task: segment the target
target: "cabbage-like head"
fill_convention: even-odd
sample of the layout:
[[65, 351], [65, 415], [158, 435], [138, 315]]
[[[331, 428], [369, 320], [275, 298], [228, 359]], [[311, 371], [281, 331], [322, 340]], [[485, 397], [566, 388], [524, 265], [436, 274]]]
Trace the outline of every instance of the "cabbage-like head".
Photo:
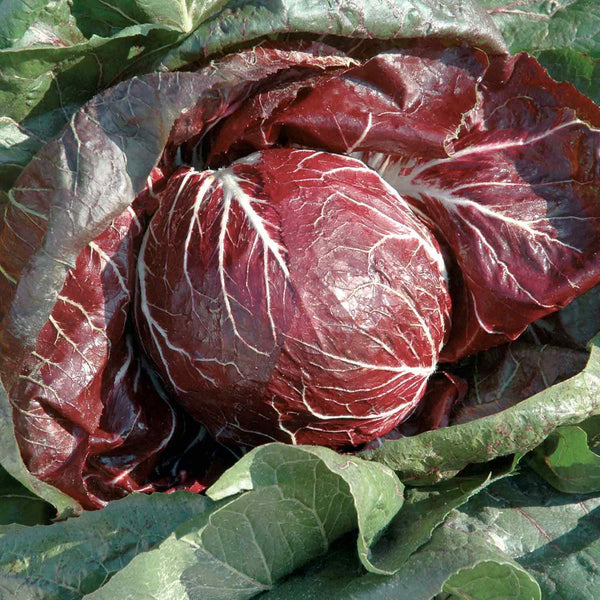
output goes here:
[[423, 396], [428, 378], [434, 372], [449, 324], [450, 303], [442, 254], [432, 234], [394, 190], [363, 162], [336, 154], [294, 148], [259, 152], [217, 171], [183, 168], [171, 177], [145, 235], [137, 265], [138, 277], [136, 319], [143, 346], [178, 401], [219, 440], [251, 445], [276, 440], [338, 447], [359, 444], [385, 433], [409, 415]]

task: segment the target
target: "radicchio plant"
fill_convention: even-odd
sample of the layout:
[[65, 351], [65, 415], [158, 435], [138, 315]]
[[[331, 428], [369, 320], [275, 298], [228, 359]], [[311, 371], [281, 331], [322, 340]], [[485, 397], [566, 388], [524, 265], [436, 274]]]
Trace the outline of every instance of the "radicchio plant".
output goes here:
[[391, 430], [415, 409], [439, 360], [450, 362], [517, 337], [532, 321], [561, 307], [600, 281], [600, 131], [600, 110], [568, 84], [556, 84], [530, 56], [489, 55], [481, 50], [432, 42], [411, 42], [383, 49], [380, 43], [350, 45], [341, 40], [337, 47], [320, 43], [265, 44], [218, 59], [197, 72], [150, 75], [120, 85], [89, 102], [59, 138], [47, 146], [17, 180], [0, 226], [0, 374], [10, 400], [20, 453], [31, 472], [92, 508], [130, 491], [186, 484], [179, 461], [166, 459], [198, 446], [203, 434], [185, 415], [203, 423], [217, 440], [252, 446], [272, 439], [340, 447], [369, 441]]

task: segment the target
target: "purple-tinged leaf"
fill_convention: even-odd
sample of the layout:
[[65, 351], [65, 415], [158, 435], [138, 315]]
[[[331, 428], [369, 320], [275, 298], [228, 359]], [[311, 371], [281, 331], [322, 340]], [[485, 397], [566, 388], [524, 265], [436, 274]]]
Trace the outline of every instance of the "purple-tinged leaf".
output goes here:
[[10, 454], [2, 460], [13, 475], [33, 486], [21, 463], [22, 458], [34, 475], [59, 487], [88, 507], [97, 507], [107, 500], [145, 485], [175, 426], [170, 407], [142, 375], [140, 359], [127, 339], [127, 315], [133, 288], [133, 272], [145, 213], [152, 213], [152, 206], [144, 206], [136, 217], [130, 207], [166, 148], [161, 167], [151, 175], [157, 192], [173, 167], [174, 145], [199, 135], [232, 110], [262, 81], [279, 75], [302, 77], [320, 70], [346, 68], [353, 61], [321, 44], [298, 44], [296, 52], [257, 48], [226, 59], [218, 71], [211, 66], [196, 74], [159, 74], [131, 80], [100, 95], [78, 112], [60, 137], [48, 144], [25, 170], [9, 196], [0, 225], [0, 400], [12, 406], [21, 456], [12, 440]]
[[579, 373], [585, 366], [588, 356], [586, 352], [544, 345], [540, 346], [518, 342], [514, 342], [481, 353], [473, 357], [469, 370], [468, 383], [469, 392], [463, 402], [454, 413], [451, 420], [452, 424], [466, 423], [475, 419], [500, 412], [546, 389]]

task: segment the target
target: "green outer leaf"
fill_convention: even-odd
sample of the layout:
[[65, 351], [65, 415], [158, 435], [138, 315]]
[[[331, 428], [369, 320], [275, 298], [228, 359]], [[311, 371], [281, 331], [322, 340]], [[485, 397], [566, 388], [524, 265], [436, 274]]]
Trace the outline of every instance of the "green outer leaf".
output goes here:
[[47, 0], [30, 0], [26, 2], [23, 0], [2, 0], [2, 18], [0, 21], [0, 48], [10, 47], [12, 45], [23, 36], [47, 3]]
[[[544, 600], [597, 600], [600, 584], [600, 496], [564, 494], [556, 491], [527, 468], [521, 474], [499, 480], [475, 495], [459, 509], [452, 512], [444, 524], [435, 530], [432, 540], [411, 556], [398, 574], [386, 578], [370, 574], [362, 575], [347, 543], [338, 547], [325, 559], [294, 575], [264, 596], [265, 600], [311, 600], [315, 598], [338, 600], [428, 600], [440, 591], [450, 575], [490, 558], [500, 564], [515, 561], [536, 578], [542, 590]], [[522, 598], [518, 593], [511, 597], [510, 587], [497, 594], [496, 598]], [[468, 564], [467, 556], [472, 556], [473, 564]], [[523, 576], [515, 572], [518, 581]], [[513, 576], [504, 582], [515, 581]]]
[[[369, 559], [370, 547], [380, 533], [402, 506], [403, 498], [403, 486], [393, 473], [382, 465], [366, 462], [353, 456], [341, 455], [329, 449], [317, 446], [295, 446], [293, 454], [298, 448], [301, 452], [317, 457], [327, 469], [341, 478], [349, 488], [356, 513], [359, 531], [358, 543], [359, 555], [367, 568], [371, 570], [378, 570]], [[207, 491], [207, 495], [216, 500], [238, 492], [268, 485], [271, 471], [281, 459], [281, 455], [290, 454], [290, 446], [276, 443], [254, 449], [232, 467]], [[264, 465], [274, 465], [266, 469]]]
[[597, 600], [600, 587], [600, 495], [578, 495], [559, 493], [528, 469], [520, 475], [506, 478], [486, 488], [453, 513], [447, 526], [462, 532], [471, 532], [483, 540], [500, 548], [535, 576], [542, 589], [544, 600]]
[[[154, 0], [104, 2], [100, 0], [54, 0], [24, 4], [21, 0], [3, 0], [0, 27], [0, 115], [13, 121], [20, 129], [2, 137], [3, 152], [0, 156], [0, 190], [8, 190], [23, 167], [46, 140], [56, 135], [78, 107], [119, 78], [145, 72], [151, 69], [171, 45], [179, 42], [186, 34], [225, 5], [227, 0], [180, 0], [173, 2]], [[55, 113], [62, 110], [66, 113], [58, 120]], [[85, 31], [89, 39], [84, 36], [78, 27]], [[39, 129], [44, 131], [41, 142]], [[24, 139], [23, 135], [30, 131], [29, 137]]]
[[596, 0], [518, 0], [479, 0], [480, 4], [485, 7], [502, 33], [512, 53], [523, 51], [534, 53], [544, 50], [549, 50], [569, 48], [576, 51], [584, 52], [593, 57], [600, 57], [600, 6]]
[[593, 451], [598, 452], [600, 444], [600, 416], [596, 415], [598, 416], [593, 416], [577, 425], [586, 432], [588, 440], [588, 444]]
[[15, 49], [19, 48], [23, 49], [38, 46], [59, 46], [66, 47], [87, 41], [78, 27], [78, 23], [71, 14], [71, 5], [70, 0], [46, 0], [40, 10], [36, 11], [34, 19], [20, 37], [8, 47]]
[[[593, 100], [596, 104], [600, 104], [600, 58], [593, 58], [585, 53], [568, 48], [557, 50], [548, 50], [537, 53], [536, 57], [554, 79], [558, 81], [566, 81], [571, 83], [581, 92]], [[587, 322], [583, 321], [580, 326], [583, 330], [586, 326]], [[598, 295], [598, 289], [595, 294]]]
[[16, 139], [12, 144], [9, 138], [4, 138], [0, 169], [0, 189], [9, 189], [22, 168], [40, 147], [37, 138], [41, 137], [43, 142], [57, 135], [77, 109], [100, 90], [107, 87], [126, 73], [135, 74], [139, 53], [165, 52], [170, 45], [177, 42], [181, 34], [162, 26], [145, 25], [128, 28], [112, 38], [93, 37], [89, 40], [63, 47], [38, 46], [30, 48], [13, 48], [0, 51], [0, 115], [20, 124], [21, 132], [31, 132], [28, 140]]
[[[2, 114], [19, 122], [26, 117], [35, 114], [39, 115], [73, 102], [81, 104], [116, 80], [141, 50], [150, 51], [159, 46], [177, 42], [180, 34], [161, 25], [139, 25], [124, 29], [112, 38], [93, 36], [90, 40], [67, 46], [39, 46], [27, 48], [11, 48], [0, 51], [0, 110]], [[131, 50], [134, 45], [136, 54], [132, 55]]]
[[600, 456], [593, 452], [588, 445], [588, 435], [582, 428], [575, 426], [559, 427], [539, 446], [532, 452], [530, 464], [535, 471], [558, 490], [569, 493], [588, 493], [600, 491]]
[[31, 526], [31, 525], [48, 524], [50, 519], [54, 512], [51, 506], [38, 497], [33, 494], [17, 481], [13, 478], [0, 466], [0, 532], [3, 526], [14, 523]]
[[205, 497], [185, 492], [170, 494], [133, 494], [122, 500], [112, 502], [103, 510], [85, 513], [77, 518], [47, 526], [28, 527], [13, 525], [0, 529], [0, 597], [15, 600], [30, 600], [34, 598], [48, 600], [75, 600], [99, 587], [110, 577], [129, 563], [135, 555], [144, 552], [160, 543], [177, 527], [194, 516], [210, 512], [216, 505]]
[[489, 18], [477, 3], [463, 0], [446, 0], [442, 3], [437, 0], [370, 0], [358, 3], [347, 0], [329, 0], [325, 3], [319, 0], [242, 0], [228, 3], [228, 8], [204, 23], [180, 45], [172, 50], [162, 61], [162, 67], [170, 70], [177, 69], [238, 44], [250, 45], [252, 41], [265, 36], [299, 32], [321, 35], [329, 34], [348, 37], [390, 39], [436, 37], [450, 39], [459, 39], [493, 52], [505, 52], [506, 48], [503, 40]]
[[512, 53], [524, 51], [534, 55], [554, 79], [571, 83], [581, 92], [598, 104], [600, 103], [600, 6], [596, 0], [521, 0], [517, 2], [510, 0], [480, 0], [502, 33]]
[[600, 335], [592, 340], [590, 357], [585, 369], [577, 375], [551, 387], [504, 411], [466, 423], [423, 433], [417, 436], [385, 441], [379, 449], [361, 453], [362, 458], [378, 461], [398, 472], [401, 480], [415, 484], [426, 484], [451, 477], [470, 463], [482, 463], [498, 457], [532, 449], [538, 445], [557, 427], [575, 424], [600, 411]]
[[223, 480], [210, 489], [214, 498], [235, 493], [232, 483], [239, 477], [240, 489], [253, 488], [222, 503], [210, 516], [203, 515], [184, 524], [168, 539], [153, 551], [139, 556], [102, 588], [89, 596], [89, 600], [115, 599], [133, 600], [154, 598], [164, 600], [204, 599], [243, 600], [271, 588], [275, 581], [328, 550], [330, 543], [359, 525], [365, 547], [398, 510], [401, 503], [400, 485], [394, 475], [381, 466], [337, 454], [326, 448], [269, 444], [253, 451], [223, 476]]
[[95, 35], [111, 36], [120, 30], [132, 25], [149, 24], [159, 24], [185, 32], [190, 32], [208, 17], [218, 11], [226, 4], [228, 0], [172, 0], [168, 2], [161, 0], [113, 0], [107, 2], [103, 0], [72, 0], [73, 15], [77, 18], [78, 26], [90, 36]]
[[527, 572], [516, 568], [510, 564], [491, 561], [484, 561], [474, 566], [462, 569], [450, 577], [443, 585], [443, 591], [452, 594], [454, 598], [465, 600], [497, 600], [501, 598], [516, 598], [527, 600], [541, 599], [541, 591], [538, 585]]
[[[325, 598], [333, 600], [430, 600], [449, 586], [456, 587], [456, 583], [468, 583], [478, 594], [482, 591], [478, 583], [485, 573], [488, 578], [484, 585], [503, 590], [495, 599], [534, 600], [541, 598], [539, 587], [529, 574], [513, 560], [492, 544], [484, 541], [478, 536], [442, 526], [435, 530], [430, 541], [408, 559], [394, 576], [384, 577], [370, 573], [363, 575], [357, 570], [356, 563], [347, 548], [339, 548], [326, 559], [314, 564], [310, 568], [291, 577], [260, 598], [266, 600], [312, 600], [316, 598]], [[474, 595], [477, 600], [489, 597], [482, 595]]]
[[455, 508], [467, 502], [469, 498], [490, 482], [490, 472], [468, 478], [457, 478], [432, 486], [405, 489], [405, 503], [372, 549], [369, 556], [369, 570], [381, 574], [392, 574], [399, 570], [414, 552], [429, 540], [434, 529], [443, 522], [447, 515]]
[[[96, 591], [85, 596], [84, 600], [171, 600], [211, 599], [228, 600], [239, 600], [250, 598], [266, 588], [263, 584], [248, 577], [232, 568], [226, 563], [213, 556], [202, 547], [201, 534], [208, 521], [208, 514], [203, 513], [192, 518], [182, 525], [161, 544], [157, 548], [139, 555], [112, 577], [108, 583]], [[272, 506], [265, 506], [266, 511]]]
[[31, 158], [43, 145], [46, 140], [39, 139], [24, 127], [19, 125], [16, 121], [8, 117], [0, 117], [0, 178], [4, 184], [0, 184], [0, 189], [7, 189]]

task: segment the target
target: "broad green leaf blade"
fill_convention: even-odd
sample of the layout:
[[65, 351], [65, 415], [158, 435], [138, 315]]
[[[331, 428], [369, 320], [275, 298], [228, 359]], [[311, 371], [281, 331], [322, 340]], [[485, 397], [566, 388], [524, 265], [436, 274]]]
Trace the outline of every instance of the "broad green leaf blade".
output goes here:
[[120, 30], [133, 25], [148, 24], [164, 25], [184, 33], [190, 32], [209, 16], [217, 12], [226, 4], [228, 0], [172, 0], [168, 2], [161, 0], [73, 0], [72, 5], [73, 14], [82, 30], [90, 37], [94, 34], [110, 37]]
[[588, 445], [588, 435], [582, 428], [575, 426], [558, 428], [537, 448], [532, 453], [530, 464], [535, 471], [558, 490], [569, 493], [587, 493], [600, 491], [600, 456], [593, 452]]
[[8, 117], [0, 117], [0, 178], [4, 183], [0, 188], [6, 190], [15, 179], [34, 154], [41, 148], [45, 141], [38, 138], [34, 135], [25, 127], [18, 124], [15, 120]]
[[[483, 541], [478, 536], [456, 531], [442, 526], [434, 532], [430, 541], [407, 560], [395, 575], [386, 577], [373, 574], [361, 574], [356, 563], [347, 548], [339, 548], [326, 559], [291, 577], [260, 598], [267, 600], [308, 600], [316, 598], [325, 598], [333, 600], [431, 600], [442, 592], [458, 591], [463, 583], [472, 594], [469, 599], [492, 599], [537, 600], [541, 599], [539, 587], [535, 581], [522, 567], [493, 545]], [[501, 591], [496, 596], [487, 595], [490, 590]]]
[[[201, 534], [208, 521], [208, 514], [200, 514], [182, 525], [157, 548], [139, 555], [134, 559], [101, 588], [85, 596], [84, 600], [165, 600], [217, 599], [222, 600], [241, 600], [253, 597], [268, 587], [224, 562], [207, 551], [202, 544]], [[264, 511], [268, 510], [272, 507], [265, 504]]]
[[600, 444], [600, 416], [593, 416], [577, 425], [586, 432], [587, 436], [588, 445], [594, 452], [598, 453], [599, 448]]
[[111, 38], [93, 37], [89, 40], [66, 46], [40, 46], [0, 50], [0, 111], [5, 123], [19, 123], [20, 135], [16, 135], [13, 124], [11, 136], [3, 139], [0, 167], [0, 190], [8, 190], [23, 167], [39, 148], [42, 143], [57, 135], [77, 109], [99, 91], [109, 86], [126, 74], [133, 75], [140, 71], [135, 66], [139, 61], [139, 55], [164, 51], [179, 39], [180, 33], [161, 26], [143, 26], [130, 27]]
[[48, 599], [76, 600], [96, 589], [131, 561], [133, 557], [152, 548], [169, 536], [174, 529], [194, 516], [211, 511], [215, 504], [205, 497], [183, 492], [171, 494], [133, 495], [112, 503], [103, 510], [87, 513], [67, 521], [46, 526], [25, 527], [14, 525], [0, 530], [0, 597], [14, 600]]
[[516, 455], [512, 461], [499, 460], [483, 465], [478, 465], [451, 479], [431, 486], [409, 487], [405, 489], [405, 500], [403, 506], [374, 545], [370, 549], [368, 560], [363, 562], [371, 572], [383, 574], [392, 574], [399, 570], [412, 554], [429, 540], [434, 529], [441, 524], [452, 510], [462, 505], [492, 482], [513, 473], [521, 457]]
[[[600, 57], [594, 58], [585, 53], [568, 48], [557, 50], [547, 50], [537, 53], [536, 57], [554, 79], [561, 82], [565, 81], [571, 83], [581, 92], [593, 100], [596, 104], [600, 104]], [[590, 327], [586, 321], [582, 321], [580, 327], [585, 328]], [[593, 321], [597, 323], [597, 313]], [[595, 294], [598, 295], [598, 289]]]
[[600, 6], [596, 0], [521, 0], [516, 3], [510, 0], [480, 0], [502, 33], [512, 53], [525, 51], [535, 56], [554, 79], [571, 83], [581, 92], [598, 104], [600, 100]]
[[398, 472], [401, 480], [418, 484], [427, 484], [453, 476], [468, 464], [486, 462], [494, 458], [532, 449], [538, 445], [557, 427], [576, 424], [600, 412], [600, 337], [596, 337], [593, 341], [589, 360], [584, 370], [570, 379], [550, 387], [504, 411], [466, 423], [423, 433], [417, 436], [385, 441], [379, 449], [361, 453], [363, 458], [379, 461]]
[[140, 25], [125, 29], [111, 38], [93, 36], [90, 40], [66, 46], [40, 46], [21, 48], [11, 48], [0, 51], [0, 110], [2, 115], [20, 122], [27, 117], [38, 116], [71, 103], [82, 104], [98, 92], [112, 84], [135, 59], [139, 54], [175, 42], [180, 34], [163, 26], [155, 25]]
[[315, 446], [297, 446], [293, 448], [282, 444], [270, 444], [255, 449], [225, 473], [219, 481], [207, 491], [210, 498], [219, 499], [238, 492], [250, 489], [257, 489], [270, 484], [275, 476], [281, 485], [295, 485], [298, 480], [294, 471], [283, 469], [280, 465], [283, 458], [287, 456], [291, 464], [295, 455], [299, 457], [306, 455], [313, 461], [318, 460], [322, 467], [339, 478], [348, 488], [357, 518], [359, 533], [358, 544], [360, 557], [368, 568], [376, 570], [369, 558], [370, 547], [379, 534], [399, 510], [403, 501], [403, 486], [391, 471], [379, 464], [366, 462], [352, 456], [340, 455], [326, 448]]
[[474, 566], [463, 569], [453, 575], [444, 583], [443, 591], [452, 594], [452, 598], [463, 600], [496, 600], [508, 598], [530, 599], [541, 598], [541, 593], [538, 585], [527, 572], [516, 568], [510, 564], [491, 561], [484, 561]]
[[600, 583], [600, 573], [597, 567], [600, 561], [600, 495], [581, 495], [565, 494], [558, 492], [530, 471], [526, 470], [520, 475], [503, 479], [486, 488], [453, 514], [447, 526], [462, 532], [467, 531], [500, 548], [536, 577], [542, 589], [544, 600], [597, 600]]
[[[585, 351], [550, 345], [550, 341], [543, 343], [536, 340], [536, 344], [517, 341], [482, 352], [469, 359], [469, 372], [464, 375], [469, 387], [466, 396], [451, 418], [451, 424], [460, 424], [500, 412], [515, 405], [555, 384], [574, 376], [584, 369], [589, 359], [589, 353]], [[535, 328], [537, 337], [541, 337], [541, 325]], [[548, 336], [553, 337], [556, 331], [548, 332]]]
[[2, 526], [8, 525], [14, 523], [31, 526], [41, 524], [48, 524], [54, 512], [51, 506], [35, 495], [13, 478], [0, 466], [0, 532]]
[[206, 519], [199, 518], [185, 524], [154, 551], [139, 556], [102, 588], [89, 596], [89, 600], [113, 599], [116, 595], [124, 600], [134, 600], [151, 597], [157, 600], [216, 599], [243, 600], [272, 587], [275, 582], [328, 550], [333, 541], [359, 526], [365, 550], [398, 509], [402, 501], [401, 488], [393, 473], [352, 457], [341, 456], [325, 448], [272, 444], [256, 449], [234, 466], [210, 491], [215, 499], [235, 493], [234, 481], [239, 478], [239, 489], [252, 489], [227, 501]]
[[382, 574], [392, 574], [400, 569], [403, 565], [416, 550], [428, 542], [434, 529], [443, 522], [447, 515], [455, 508], [463, 504], [489, 482], [490, 474], [485, 473], [479, 476], [464, 478], [457, 477], [433, 486], [405, 489], [405, 503], [376, 544], [371, 549], [369, 556], [370, 571]]
[[[59, 46], [64, 47], [85, 42], [86, 39], [78, 27], [78, 23], [71, 13], [71, 5], [70, 0], [50, 0], [43, 2], [36, 1], [27, 3], [32, 7], [36, 9], [30, 13], [26, 23], [27, 28], [21, 30], [18, 38], [13, 39], [13, 43], [6, 45], [7, 48], [18, 49], [30, 48], [37, 46]], [[22, 14], [27, 14], [27, 9], [21, 8]], [[24, 2], [18, 1], [23, 6]]]
[[46, 0], [35, 0], [27, 2], [20, 0], [3, 0], [2, 5], [2, 18], [0, 21], [0, 49], [12, 46], [15, 42], [21, 38], [34, 21], [36, 17], [46, 4]]
[[600, 57], [600, 6], [596, 0], [553, 0], [549, 2], [545, 0], [521, 0], [517, 2], [510, 0], [479, 0], [481, 5], [485, 7], [504, 36], [511, 52], [527, 51], [534, 54], [540, 51], [569, 48], [576, 51], [585, 53], [592, 57]]
[[79, 107], [76, 103], [58, 108], [38, 117], [33, 117], [18, 124], [15, 120], [8, 117], [0, 117], [0, 191], [7, 189], [18, 176], [22, 170], [29, 162], [34, 154], [38, 152], [64, 126]]
[[391, 39], [435, 37], [462, 41], [496, 52], [505, 52], [504, 42], [489, 18], [476, 2], [453, 0], [394, 0], [382, 3], [374, 0], [358, 3], [347, 0], [330, 0], [325, 3], [308, 0], [269, 0], [262, 2], [251, 0], [243, 0], [229, 3], [227, 9], [204, 23], [187, 39], [167, 55], [163, 61], [163, 68], [175, 69], [222, 51], [231, 46], [241, 44], [248, 45], [262, 37], [301, 32], [320, 35], [328, 34], [347, 37]]

